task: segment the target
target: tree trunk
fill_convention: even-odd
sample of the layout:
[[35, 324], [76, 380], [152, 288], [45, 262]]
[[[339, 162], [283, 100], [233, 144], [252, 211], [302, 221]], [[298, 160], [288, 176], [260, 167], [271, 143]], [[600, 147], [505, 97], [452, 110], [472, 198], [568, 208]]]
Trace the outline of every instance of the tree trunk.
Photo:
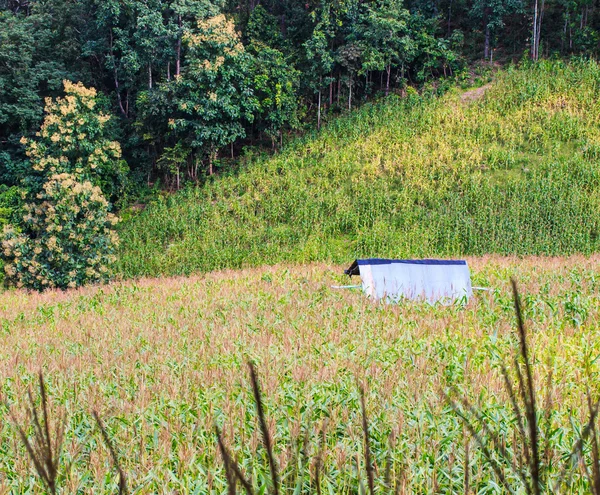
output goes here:
[[126, 118], [127, 116], [127, 111], [123, 104], [122, 98], [120, 93], [119, 84], [116, 66], [115, 65], [114, 72], [114, 80], [116, 93], [119, 106], [120, 109], [122, 113]]
[[179, 30], [177, 43], [176, 62], [176, 71], [175, 75], [178, 76], [180, 75], [181, 63], [181, 52], [182, 34], [181, 30], [182, 26], [182, 18], [180, 14], [178, 17], [178, 22]]
[[350, 77], [349, 82], [349, 86], [348, 105], [348, 109], [351, 110], [352, 100], [352, 77]]
[[149, 81], [149, 89], [152, 89], [153, 85], [152, 70], [151, 64], [150, 63], [148, 67]]
[[531, 54], [532, 60], [536, 61], [536, 56], [535, 52], [536, 48], [537, 33], [536, 31], [537, 27], [538, 7], [538, 0], [535, 0], [534, 9], [533, 25], [532, 40], [532, 49]]
[[320, 130], [321, 124], [321, 89], [319, 89], [318, 94], [318, 114], [317, 129]]
[[167, 81], [170, 81], [171, 80], [170, 71], [170, 61], [168, 61], [167, 64]]
[[584, 27], [587, 27], [588, 20], [588, 16], [590, 8], [590, 6], [588, 5], [586, 5], [586, 12], [585, 19], [585, 23]]
[[453, 0], [450, 0], [449, 5], [448, 11], [447, 30], [447, 36], [449, 39], [451, 32], [451, 26], [452, 10]]
[[532, 58], [536, 62], [539, 58], [539, 49], [541, 38], [541, 29], [542, 23], [545, 4], [545, 0], [541, 0], [541, 5], [539, 5], [539, 0], [535, 0], [534, 13], [533, 40]]
[[391, 64], [390, 63], [387, 68], [387, 72], [386, 91], [386, 96], [388, 96], [389, 95], [390, 87], [391, 66]]
[[565, 16], [565, 20], [563, 30], [563, 36], [561, 42], [561, 53], [564, 53], [565, 43], [567, 35], [567, 31], [569, 15], [568, 5], [566, 11]]
[[484, 13], [483, 18], [485, 37], [484, 44], [484, 60], [489, 60], [490, 50], [491, 34], [489, 24], [489, 7], [486, 6], [484, 9]]
[[127, 112], [123, 104], [120, 92], [117, 66], [114, 55], [113, 50], [113, 39], [112, 28], [110, 28], [109, 35], [110, 42], [109, 44], [110, 54], [112, 59], [113, 67], [113, 74], [116, 94], [120, 110], [125, 117], [127, 117]]
[[217, 153], [215, 148], [212, 144], [209, 153], [209, 176], [211, 176], [214, 174], [214, 170], [213, 166], [214, 162], [216, 159], [216, 155]]
[[192, 153], [189, 153], [186, 159], [187, 171], [187, 172], [190, 179], [195, 181], [195, 173]]
[[[155, 165], [155, 161], [153, 158], [152, 163], [152, 167], [151, 167], [148, 169], [147, 182], [148, 187], [150, 187], [151, 172]], [[147, 146], [146, 151], [149, 157], [150, 153], [150, 146]]]
[[539, 58], [539, 49], [541, 38], [541, 29], [542, 23], [545, 4], [545, 0], [541, 0], [541, 5], [539, 4], [539, 0], [535, 0], [534, 8], [533, 31], [532, 58], [536, 62]]
[[195, 158], [194, 156], [194, 180], [197, 181], [199, 167], [200, 165], [200, 161], [197, 155]]
[[329, 106], [332, 106], [333, 104], [333, 74], [332, 74], [329, 86]]
[[539, 59], [539, 48], [541, 41], [541, 30], [545, 7], [545, 0], [541, 0], [541, 7], [539, 17], [537, 33], [538, 37], [537, 42], [537, 47], [536, 52]]
[[573, 46], [572, 28], [570, 25], [569, 30], [569, 49], [572, 50]]

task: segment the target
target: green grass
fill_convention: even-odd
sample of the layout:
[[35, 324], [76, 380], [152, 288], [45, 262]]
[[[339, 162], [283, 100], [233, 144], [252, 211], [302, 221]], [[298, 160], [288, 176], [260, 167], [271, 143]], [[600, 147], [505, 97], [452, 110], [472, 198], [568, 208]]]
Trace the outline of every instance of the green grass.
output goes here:
[[463, 102], [457, 89], [441, 97], [411, 93], [405, 98], [393, 96], [380, 102], [367, 104], [352, 114], [334, 120], [320, 132], [295, 140], [276, 156], [246, 157], [237, 173], [218, 177], [206, 184], [153, 202], [146, 210], [126, 220], [121, 226], [122, 242], [118, 270], [124, 276], [182, 274], [284, 261], [298, 263], [316, 261], [347, 262], [357, 257], [389, 256], [394, 257], [457, 256], [468, 254], [545, 254], [592, 253], [600, 248], [600, 167], [596, 164], [600, 156], [600, 68], [596, 62], [578, 61], [573, 62], [545, 61], [538, 64], [501, 71], [481, 100]]

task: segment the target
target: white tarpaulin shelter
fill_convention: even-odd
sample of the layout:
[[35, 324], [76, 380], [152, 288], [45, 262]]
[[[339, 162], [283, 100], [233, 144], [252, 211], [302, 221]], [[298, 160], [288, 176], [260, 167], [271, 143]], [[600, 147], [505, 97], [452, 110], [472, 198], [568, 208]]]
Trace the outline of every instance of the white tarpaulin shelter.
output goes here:
[[364, 293], [377, 300], [384, 299], [395, 302], [403, 298], [414, 300], [425, 300], [431, 303], [441, 302], [449, 303], [461, 298], [468, 298], [472, 296], [472, 289], [469, 269], [466, 260], [438, 260], [432, 259], [412, 260], [365, 259], [355, 261], [345, 273], [349, 275], [360, 275]]

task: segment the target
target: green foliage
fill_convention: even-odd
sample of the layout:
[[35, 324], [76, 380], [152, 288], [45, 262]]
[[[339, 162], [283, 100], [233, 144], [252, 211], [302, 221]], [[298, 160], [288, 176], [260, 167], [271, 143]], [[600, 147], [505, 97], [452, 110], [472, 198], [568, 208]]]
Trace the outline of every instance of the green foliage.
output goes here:
[[271, 14], [261, 5], [257, 5], [253, 10], [249, 17], [245, 31], [245, 36], [252, 42], [257, 42], [272, 48], [280, 49], [283, 48], [284, 40], [276, 18]]
[[3, 260], [7, 281], [19, 287], [40, 290], [56, 287], [60, 288], [77, 287], [86, 283], [104, 281], [110, 277], [109, 267], [115, 260], [114, 251], [118, 240], [113, 228], [117, 218], [109, 212], [110, 206], [99, 187], [122, 166], [119, 144], [106, 139], [104, 128], [109, 116], [93, 112], [96, 105], [96, 91], [65, 81], [65, 97], [47, 101], [46, 116], [37, 140], [22, 139], [31, 162], [31, 172], [23, 181], [25, 188], [23, 194], [24, 202], [22, 218], [16, 223], [5, 225], [0, 256]]
[[29, 16], [21, 16], [0, 10], [0, 124], [3, 128], [2, 134], [27, 133], [39, 126], [42, 119], [43, 109], [40, 89], [57, 91], [61, 88], [61, 84], [67, 73], [61, 59], [53, 53], [57, 36], [52, 31], [52, 18], [44, 12]]
[[0, 228], [7, 224], [15, 221], [17, 217], [17, 213], [20, 209], [22, 205], [22, 196], [23, 192], [22, 189], [16, 186], [9, 187], [4, 185], [0, 185]]
[[282, 52], [257, 42], [253, 42], [249, 49], [252, 56], [252, 65], [251, 72], [253, 92], [257, 103], [257, 115], [260, 129], [264, 130], [273, 140], [280, 136], [284, 127], [295, 128], [299, 126], [297, 91], [299, 84], [300, 73], [285, 58]]
[[595, 62], [547, 62], [498, 74], [498, 81], [474, 102], [453, 92], [440, 98], [421, 96], [411, 90], [406, 98], [390, 98], [378, 104], [366, 105], [355, 114], [329, 124], [320, 135], [300, 138], [275, 157], [250, 159], [239, 175], [227, 177], [154, 203], [123, 226], [119, 268], [125, 276], [176, 274], [278, 262], [332, 261], [343, 263], [360, 256], [420, 257], [494, 253], [554, 255], [577, 252], [590, 253], [600, 249], [600, 198], [597, 193], [600, 180], [596, 156], [599, 140], [596, 104], [600, 70]]
[[189, 66], [185, 74], [174, 82], [174, 100], [180, 115], [170, 122], [170, 127], [179, 134], [188, 134], [193, 148], [205, 148], [208, 155], [210, 171], [218, 150], [245, 135], [243, 122], [252, 120], [252, 114], [255, 104], [248, 78], [249, 61], [233, 22], [221, 14], [198, 22], [197, 31], [185, 33], [184, 39], [193, 61]]
[[409, 27], [410, 13], [404, 6], [404, 2], [400, 0], [379, 0], [374, 8], [364, 7], [362, 14], [362, 38], [364, 57], [363, 66], [365, 70], [374, 70], [383, 71], [392, 66], [408, 65], [415, 57], [416, 47], [411, 37], [412, 32]]
[[18, 140], [23, 134], [28, 135], [41, 124], [43, 113], [43, 94], [53, 93], [61, 88], [62, 81], [69, 74], [60, 58], [53, 52], [57, 41], [51, 16], [43, 12], [29, 16], [23, 16], [0, 10], [0, 183], [13, 185], [17, 183], [22, 172], [22, 157], [19, 152]]
[[[450, 86], [446, 77], [473, 81], [466, 64], [485, 55], [486, 65], [493, 60], [501, 63], [524, 58], [532, 46], [534, 16], [540, 36], [533, 57], [576, 54], [597, 55], [600, 29], [599, 0], [353, 0], [62, 0], [0, 0], [0, 184], [17, 185], [30, 169], [18, 140], [23, 136], [30, 139], [41, 122], [44, 98], [58, 96], [62, 80], [81, 81], [87, 86], [97, 88], [104, 114], [112, 115], [110, 140], [119, 142], [130, 169], [120, 168], [102, 178], [101, 188], [113, 203], [121, 205], [155, 184], [169, 189], [206, 180], [204, 172], [226, 172], [249, 145], [276, 147], [296, 130], [316, 122], [317, 128], [346, 108], [354, 108], [382, 94], [403, 93], [409, 86], [441, 93]], [[187, 155], [185, 166], [166, 166], [170, 153], [179, 145]]]

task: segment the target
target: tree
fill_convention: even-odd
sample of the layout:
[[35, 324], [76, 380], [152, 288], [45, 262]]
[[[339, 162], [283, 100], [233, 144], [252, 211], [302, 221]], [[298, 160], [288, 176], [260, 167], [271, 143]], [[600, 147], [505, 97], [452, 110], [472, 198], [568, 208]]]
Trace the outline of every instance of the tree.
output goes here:
[[257, 105], [252, 90], [249, 76], [251, 60], [240, 40], [240, 35], [236, 32], [234, 23], [223, 14], [198, 21], [195, 32], [188, 31], [183, 37], [188, 51], [188, 62], [181, 75], [168, 85], [178, 112], [169, 121], [169, 127], [179, 135], [186, 135], [189, 139], [191, 147], [207, 156], [209, 176], [214, 173], [214, 164], [219, 150], [245, 135], [244, 122], [251, 122]]
[[45, 14], [37, 14], [25, 15], [26, 9], [18, 10], [16, 14], [6, 11], [0, 11], [0, 182], [8, 184], [16, 184], [23, 171], [23, 158], [18, 140], [23, 135], [31, 135], [39, 126], [43, 117], [43, 98], [60, 90], [62, 80], [69, 75], [60, 58], [52, 50], [57, 43], [57, 37], [51, 17]]
[[[320, 17], [313, 30], [311, 36], [304, 44], [305, 55], [311, 75], [308, 85], [312, 91], [317, 93], [318, 97], [317, 110], [317, 129], [320, 129], [321, 125], [322, 91], [324, 87], [332, 83], [333, 77], [328, 76], [331, 72], [335, 62], [333, 53], [330, 47], [333, 40], [334, 30], [332, 25], [329, 5], [325, 5], [320, 9], [319, 16]], [[316, 12], [313, 17], [316, 19]]]
[[5, 225], [0, 256], [4, 261], [7, 281], [17, 286], [37, 290], [76, 287], [92, 282], [106, 281], [110, 276], [110, 266], [115, 260], [114, 250], [118, 240], [113, 228], [118, 218], [110, 213], [110, 205], [99, 186], [110, 171], [122, 166], [120, 144], [108, 140], [104, 134], [109, 116], [96, 111], [96, 90], [64, 81], [65, 97], [47, 101], [45, 111], [46, 115], [37, 140], [21, 139], [30, 160], [31, 172], [25, 184], [23, 215], [17, 225]]
[[536, 61], [539, 59], [539, 49], [541, 38], [541, 30], [544, 13], [545, 5], [545, 0], [534, 0], [534, 8], [532, 38], [532, 48], [531, 55], [533, 60]]
[[282, 132], [285, 126], [295, 128], [299, 126], [297, 89], [300, 74], [285, 58], [282, 52], [255, 41], [250, 46], [248, 50], [252, 57], [251, 62], [251, 78], [252, 90], [257, 106], [255, 116], [261, 124], [260, 129], [265, 131], [272, 141], [273, 149], [277, 138], [282, 139]]
[[471, 9], [471, 16], [474, 21], [482, 24], [484, 35], [484, 60], [491, 60], [493, 38], [504, 28], [504, 18], [510, 14], [523, 11], [523, 0], [474, 0]]
[[411, 62], [415, 55], [416, 47], [409, 28], [410, 14], [408, 10], [403, 7], [404, 3], [402, 0], [379, 0], [374, 4], [366, 4], [361, 14], [362, 33], [364, 58], [363, 67], [365, 71], [385, 71], [386, 75], [385, 93], [389, 95], [390, 87], [390, 81], [392, 66], [400, 66], [404, 69]]
[[253, 9], [249, 17], [245, 30], [244, 36], [249, 42], [260, 43], [267, 46], [281, 50], [288, 47], [280, 30], [276, 17], [272, 15], [261, 5], [257, 5]]

